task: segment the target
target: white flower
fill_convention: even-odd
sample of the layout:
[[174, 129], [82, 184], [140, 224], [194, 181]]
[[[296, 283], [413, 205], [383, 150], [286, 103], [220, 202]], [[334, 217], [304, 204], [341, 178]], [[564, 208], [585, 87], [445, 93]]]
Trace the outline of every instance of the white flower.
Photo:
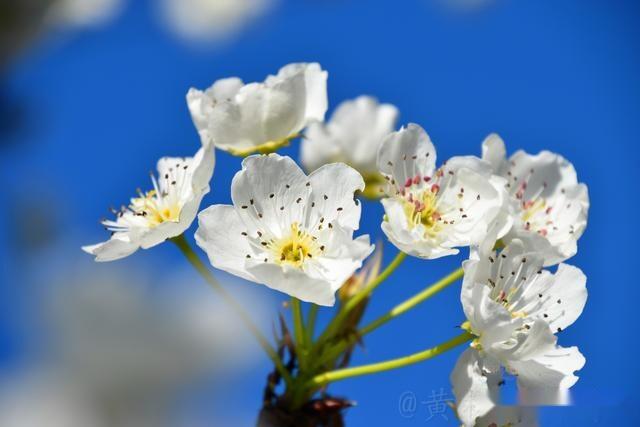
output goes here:
[[466, 426], [473, 426], [476, 418], [484, 415], [497, 404], [498, 389], [502, 379], [501, 366], [510, 374], [517, 375], [519, 388], [530, 393], [543, 390], [547, 397], [562, 394], [578, 380], [573, 372], [582, 368], [586, 361], [576, 347], [564, 348], [556, 345], [557, 338], [554, 334], [571, 325], [581, 314], [587, 298], [586, 277], [578, 268], [561, 263], [555, 275], [542, 269], [543, 259], [532, 245], [515, 238], [499, 254], [492, 251], [473, 255], [464, 265], [465, 273], [461, 294], [462, 305], [467, 318], [470, 332], [477, 337], [459, 359], [451, 376], [457, 402], [458, 414]]
[[238, 33], [256, 18], [268, 11], [276, 1], [270, 0], [163, 0], [162, 4], [163, 14], [167, 22], [177, 34], [191, 40], [209, 40], [214, 41], [226, 39]]
[[235, 155], [244, 156], [256, 151], [269, 152], [287, 144], [299, 135], [305, 126], [312, 121], [323, 121], [327, 106], [327, 91], [326, 87], [327, 73], [316, 63], [294, 63], [281, 68], [276, 76], [268, 76], [264, 82], [245, 84], [238, 78], [226, 78], [217, 81], [204, 92], [193, 88], [187, 93], [187, 102], [196, 128], [200, 131], [208, 131], [217, 147]]
[[379, 104], [375, 98], [368, 96], [361, 96], [353, 100], [345, 101], [338, 106], [332, 116], [330, 121], [326, 123], [316, 122], [309, 125], [305, 133], [305, 137], [301, 145], [301, 162], [307, 170], [312, 171], [327, 163], [338, 162], [345, 163], [355, 168], [364, 177], [366, 185], [364, 194], [370, 197], [380, 197], [379, 185], [384, 182], [377, 168], [377, 152], [384, 138], [395, 129], [398, 112], [397, 108], [390, 104]]
[[123, 9], [124, 3], [122, 0], [56, 0], [53, 4], [48, 14], [48, 18], [54, 23], [64, 25], [82, 27], [98, 26], [106, 23], [112, 19]]
[[577, 251], [577, 241], [586, 227], [589, 204], [588, 192], [585, 184], [579, 183], [573, 165], [559, 155], [546, 151], [533, 155], [518, 150], [507, 160], [504, 142], [497, 134], [491, 134], [484, 141], [482, 147], [482, 157], [491, 164], [496, 174], [508, 180], [506, 187], [511, 196], [511, 209], [514, 225], [510, 233], [505, 237], [505, 241], [518, 237], [527, 236], [535, 246], [536, 250], [545, 255], [545, 265], [553, 265], [572, 257]]
[[388, 183], [387, 198], [382, 199], [386, 214], [381, 228], [393, 244], [408, 254], [430, 259], [458, 253], [457, 247], [479, 244], [492, 227], [496, 227], [499, 235], [504, 234], [510, 226], [503, 212], [506, 196], [502, 188], [505, 182], [501, 178], [492, 176], [490, 165], [475, 157], [454, 157], [437, 170], [435, 169], [436, 151], [427, 133], [418, 125], [410, 124], [405, 128], [391, 134], [384, 139], [378, 155], [378, 166]]
[[334, 293], [353, 273], [373, 250], [366, 235], [353, 239], [353, 232], [359, 225], [361, 207], [353, 192], [363, 189], [364, 183], [357, 171], [341, 163], [325, 165], [308, 176], [288, 157], [272, 154], [267, 156], [250, 156], [243, 161], [243, 168], [233, 179], [231, 190], [233, 205], [213, 205], [199, 214], [199, 227], [196, 233], [196, 241], [201, 248], [206, 251], [213, 266], [251, 281], [260, 283], [305, 301], [327, 306], [334, 305]]
[[82, 247], [87, 252], [96, 256], [96, 261], [111, 261], [128, 256], [140, 248], [147, 249], [179, 235], [189, 228], [197, 213], [202, 199], [209, 191], [209, 182], [212, 176], [215, 162], [214, 147], [212, 143], [206, 143], [193, 158], [178, 158], [166, 157], [159, 160], [157, 165], [158, 178], [152, 175], [153, 189], [145, 193], [139, 192], [139, 196], [131, 199], [130, 205], [113, 212], [116, 216], [115, 220], [105, 220], [101, 223], [112, 233], [111, 238], [103, 243]]

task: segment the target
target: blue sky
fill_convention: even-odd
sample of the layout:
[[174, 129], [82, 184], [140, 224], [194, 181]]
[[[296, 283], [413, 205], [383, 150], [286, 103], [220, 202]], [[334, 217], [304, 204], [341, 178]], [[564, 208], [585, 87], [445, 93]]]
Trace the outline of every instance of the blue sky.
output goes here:
[[[25, 266], [18, 258], [12, 223], [18, 200], [37, 200], [36, 206], [54, 225], [71, 257], [84, 257], [77, 247], [106, 237], [97, 223], [110, 205], [124, 203], [136, 187], [147, 185], [148, 172], [162, 155], [190, 155], [199, 144], [183, 98], [190, 86], [205, 87], [218, 78], [237, 75], [248, 81], [259, 80], [291, 61], [318, 61], [329, 71], [330, 109], [345, 99], [368, 93], [399, 107], [401, 123], [418, 122], [428, 131], [442, 160], [457, 154], [479, 154], [481, 141], [489, 132], [500, 132], [510, 152], [521, 148], [533, 153], [546, 149], [560, 153], [574, 163], [581, 181], [588, 184], [592, 204], [588, 229], [579, 243], [579, 253], [569, 261], [587, 273], [589, 298], [581, 319], [560, 335], [561, 345], [578, 345], [588, 360], [574, 391], [576, 407], [542, 410], [543, 425], [575, 424], [635, 425], [639, 422], [635, 327], [639, 289], [633, 278], [637, 232], [638, 143], [640, 128], [639, 4], [632, 1], [489, 1], [484, 7], [465, 11], [445, 6], [447, 1], [283, 0], [266, 16], [229, 43], [213, 47], [187, 45], [167, 31], [151, 10], [151, 1], [133, 1], [115, 21], [104, 27], [43, 39], [13, 63], [4, 77], [3, 90], [23, 114], [1, 148], [3, 193], [0, 218], [6, 229], [0, 233], [1, 294], [5, 305], [0, 332], [0, 350], [6, 365], [19, 361], [21, 339], [17, 327], [24, 318], [29, 292], [21, 286]], [[425, 405], [411, 418], [401, 417], [397, 401], [406, 390], [427, 401], [432, 392], [449, 387], [448, 376], [459, 350], [444, 357], [399, 371], [338, 383], [331, 390], [359, 402], [347, 416], [348, 425], [455, 425], [451, 417], [430, 416]], [[365, 350], [357, 353], [353, 363], [367, 363], [420, 350], [451, 337], [462, 319], [457, 287], [453, 287], [421, 307], [367, 337]], [[408, 260], [376, 294], [368, 314], [371, 319], [458, 266], [467, 254], [463, 250], [460, 256], [432, 261]], [[256, 411], [268, 364], [266, 360], [234, 387], [220, 407], [228, 411]], [[230, 179], [239, 168], [240, 160], [220, 152], [211, 191], [204, 204], [228, 203]], [[182, 261], [172, 247], [160, 247], [125, 260], [161, 271], [179, 267]], [[362, 230], [383, 240], [379, 227], [382, 211], [377, 203], [364, 204]], [[386, 260], [395, 255], [395, 249], [385, 241]], [[283, 151], [297, 158], [298, 143]], [[280, 295], [272, 295], [276, 310]]]

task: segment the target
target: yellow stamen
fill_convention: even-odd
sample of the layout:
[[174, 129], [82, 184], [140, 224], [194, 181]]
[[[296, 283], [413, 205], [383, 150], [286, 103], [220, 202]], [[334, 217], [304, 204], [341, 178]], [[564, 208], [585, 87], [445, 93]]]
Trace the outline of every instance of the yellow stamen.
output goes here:
[[322, 249], [316, 243], [312, 235], [300, 229], [298, 223], [292, 223], [289, 236], [270, 243], [269, 245], [275, 254], [274, 258], [277, 263], [291, 265], [299, 268], [303, 265], [305, 261], [319, 255]]
[[134, 212], [143, 215], [148, 222], [149, 227], [154, 227], [166, 222], [178, 222], [181, 208], [178, 204], [174, 203], [169, 205], [166, 205], [157, 198], [155, 189], [147, 192], [144, 196], [132, 199], [131, 208]]
[[539, 198], [534, 201], [528, 203], [532, 203], [525, 210], [522, 217], [523, 221], [529, 221], [533, 216], [539, 212], [544, 210], [546, 207], [546, 200], [542, 199], [543, 198]]
[[440, 215], [436, 208], [436, 192], [429, 190], [425, 190], [415, 199], [411, 200], [404, 198], [404, 211], [412, 228], [420, 224], [424, 225], [425, 231], [425, 237], [433, 237], [441, 230]]

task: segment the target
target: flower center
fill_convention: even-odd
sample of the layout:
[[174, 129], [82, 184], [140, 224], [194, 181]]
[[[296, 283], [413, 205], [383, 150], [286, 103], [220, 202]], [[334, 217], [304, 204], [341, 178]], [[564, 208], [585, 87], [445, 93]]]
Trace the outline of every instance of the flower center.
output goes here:
[[303, 265], [305, 261], [319, 255], [321, 249], [316, 242], [316, 238], [307, 232], [300, 229], [298, 223], [292, 223], [289, 235], [285, 237], [269, 243], [269, 247], [273, 251], [276, 262], [282, 265], [286, 264], [299, 268]]
[[[535, 232], [546, 237], [550, 230], [555, 230], [554, 223], [550, 215], [552, 207], [547, 205], [546, 199], [541, 196], [543, 189], [546, 188], [546, 182], [542, 187], [527, 198], [525, 197], [530, 177], [521, 182], [514, 194], [520, 205], [522, 210], [522, 219], [526, 230]], [[534, 172], [532, 168], [531, 175]]]
[[425, 228], [425, 237], [432, 237], [440, 231], [442, 227], [440, 221], [441, 216], [436, 207], [438, 187], [434, 185], [430, 189], [426, 189], [420, 192], [415, 195], [411, 192], [404, 197], [404, 211], [412, 229], [420, 224]]
[[553, 228], [554, 224], [549, 214], [551, 213], [552, 208], [547, 206], [546, 200], [540, 197], [522, 203], [522, 219], [525, 225], [526, 230], [534, 231], [543, 236], [547, 235], [549, 231], [549, 228]]
[[130, 207], [134, 214], [145, 218], [149, 227], [155, 227], [165, 222], [178, 222], [181, 209], [181, 206], [175, 201], [166, 197], [158, 197], [156, 190], [152, 190], [140, 195], [140, 197], [132, 199]]
[[493, 294], [493, 298], [495, 302], [503, 306], [510, 314], [512, 319], [521, 318], [527, 318], [528, 316], [526, 312], [521, 310], [519, 311], [514, 311], [512, 298], [517, 294], [518, 288], [516, 287], [510, 289], [508, 293], [503, 290], [498, 293], [496, 296], [494, 291]]

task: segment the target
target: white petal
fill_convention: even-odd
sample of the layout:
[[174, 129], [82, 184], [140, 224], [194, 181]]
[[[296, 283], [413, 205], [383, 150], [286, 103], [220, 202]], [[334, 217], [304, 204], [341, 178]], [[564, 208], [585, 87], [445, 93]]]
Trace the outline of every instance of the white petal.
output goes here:
[[[267, 156], [251, 156], [244, 159], [241, 170], [233, 177], [231, 192], [233, 202], [242, 220], [252, 233], [257, 231], [277, 237], [282, 237], [289, 232], [292, 223], [304, 224], [305, 207], [303, 202], [307, 201], [312, 188], [309, 179], [291, 158], [272, 154]], [[298, 198], [303, 200], [297, 203]]]
[[323, 123], [319, 122], [311, 122], [306, 129], [305, 135], [300, 148], [301, 163], [307, 171], [313, 171], [325, 164], [332, 163], [338, 161], [346, 162], [345, 154], [338, 142], [331, 133], [329, 128]]
[[571, 325], [580, 316], [586, 303], [587, 296], [586, 283], [586, 277], [580, 269], [566, 264], [560, 264], [556, 273], [552, 276], [548, 271], [543, 271], [534, 277], [531, 283], [520, 298], [523, 309], [529, 317], [541, 319], [548, 323], [552, 331], [560, 331]]
[[320, 64], [316, 63], [305, 64], [306, 92], [306, 112], [305, 125], [311, 121], [323, 121], [328, 107], [327, 84], [328, 72], [321, 69]]
[[378, 167], [380, 172], [394, 179], [396, 189], [402, 189], [409, 179], [413, 179], [417, 176], [422, 177], [431, 177], [435, 171], [436, 151], [427, 133], [419, 125], [410, 124], [398, 131], [392, 133], [385, 138], [378, 153]]
[[379, 104], [375, 98], [367, 96], [361, 96], [355, 99], [342, 102], [336, 109], [328, 123], [314, 123], [307, 128], [301, 147], [302, 162], [308, 170], [314, 170], [325, 164], [335, 162], [344, 162], [357, 169], [360, 173], [369, 175], [378, 174], [376, 158], [379, 147], [384, 137], [393, 131], [398, 114], [397, 108], [389, 104]]
[[504, 142], [498, 134], [492, 133], [486, 137], [482, 144], [482, 159], [488, 162], [496, 173], [499, 173], [505, 165], [506, 161], [506, 150]]
[[215, 148], [210, 139], [207, 131], [200, 131], [202, 138], [205, 143], [196, 153], [193, 157], [163, 157], [157, 163], [157, 167], [159, 178], [158, 183], [161, 189], [166, 189], [170, 183], [163, 177], [173, 175], [178, 176], [184, 182], [183, 187], [181, 192], [184, 198], [189, 198], [193, 193], [197, 198], [200, 194], [209, 192], [209, 186], [213, 173], [215, 165]]
[[[470, 169], [463, 168], [456, 171], [451, 175], [447, 174], [441, 183], [442, 187], [438, 196], [437, 208], [443, 219], [453, 224], [445, 227], [443, 231], [442, 244], [449, 247], [476, 245], [484, 241], [485, 237], [504, 208], [504, 198], [489, 179]], [[505, 228], [501, 225], [500, 229], [501, 233]]]
[[219, 102], [231, 99], [237, 94], [244, 84], [240, 78], [234, 77], [218, 79], [212, 86], [207, 89], [205, 93], [213, 100], [215, 100]]
[[332, 289], [335, 291], [341, 287], [345, 282], [350, 277], [362, 266], [363, 262], [374, 250], [375, 246], [370, 244], [369, 235], [360, 236], [354, 240], [351, 236], [352, 232], [336, 225], [331, 232], [325, 231], [326, 236], [321, 236], [320, 239], [327, 247], [322, 256], [305, 266], [305, 270], [309, 276], [316, 278], [322, 279], [330, 283]]
[[194, 88], [190, 88], [186, 96], [187, 104], [194, 124], [198, 130], [206, 130], [208, 126], [208, 118], [211, 108], [212, 108], [211, 101], [203, 91]]
[[308, 216], [309, 223], [314, 224], [323, 216], [326, 222], [335, 222], [356, 231], [359, 227], [361, 212], [361, 204], [355, 197], [355, 192], [363, 190], [365, 185], [362, 176], [354, 169], [342, 163], [335, 163], [325, 165], [318, 169], [309, 176], [312, 190], [311, 201], [314, 206], [307, 204]]
[[475, 156], [454, 156], [447, 160], [443, 166], [443, 169], [455, 171], [464, 168], [469, 169], [481, 175], [486, 178], [490, 178], [493, 174], [493, 169], [490, 163]]
[[512, 319], [509, 313], [504, 307], [493, 300], [490, 295], [492, 290], [488, 283], [490, 276], [490, 268], [484, 260], [467, 260], [463, 265], [465, 272], [461, 289], [461, 301], [464, 312], [471, 325], [473, 331], [476, 335], [488, 338], [487, 333], [491, 333], [491, 340], [503, 340], [510, 336], [512, 331]]
[[535, 358], [525, 361], [511, 363], [510, 368], [518, 374], [518, 382], [521, 387], [532, 389], [567, 389], [574, 385], [578, 379], [574, 372], [581, 369], [584, 365], [586, 360], [576, 347], [571, 347], [567, 348], [556, 346]]
[[98, 244], [81, 247], [84, 251], [95, 256], [95, 261], [102, 262], [112, 261], [127, 257], [136, 251], [140, 247], [139, 244], [131, 242], [126, 234], [121, 233], [117, 233], [112, 236], [110, 240]]
[[208, 132], [204, 131], [200, 133], [203, 142], [203, 146], [195, 155], [192, 162], [192, 172], [191, 185], [194, 193], [208, 193], [209, 189], [209, 185], [212, 177], [215, 166], [215, 147]]
[[327, 74], [318, 64], [292, 64], [282, 68], [277, 76], [269, 76], [264, 83], [251, 83], [243, 86], [239, 79], [224, 79], [215, 83], [206, 93], [191, 88], [187, 96], [187, 101], [195, 124], [199, 131], [207, 130], [217, 146], [224, 150], [240, 153], [254, 151], [266, 144], [276, 145], [281, 144], [294, 137], [312, 120], [322, 120], [327, 107], [326, 82]]
[[196, 242], [207, 254], [212, 266], [245, 279], [255, 281], [255, 277], [246, 269], [246, 256], [253, 253], [246, 236], [242, 234], [247, 232], [245, 227], [233, 206], [225, 205], [214, 205], [202, 211], [198, 216], [199, 225], [195, 235]]
[[193, 121], [198, 131], [208, 130], [209, 123], [212, 119], [212, 115], [218, 113], [213, 110], [218, 107], [218, 103], [225, 103], [233, 99], [243, 85], [242, 79], [235, 78], [227, 78], [218, 80], [210, 87], [205, 92], [194, 88], [190, 88], [186, 96], [187, 104]]
[[326, 280], [312, 278], [303, 271], [299, 269], [288, 266], [280, 267], [282, 266], [270, 263], [261, 263], [258, 260], [249, 266], [248, 271], [255, 277], [254, 281], [265, 285], [272, 289], [279, 291], [304, 301], [324, 306], [333, 306], [335, 302], [334, 290], [330, 284]]
[[328, 107], [328, 101], [326, 85], [328, 74], [326, 71], [322, 70], [320, 64], [316, 63], [293, 63], [285, 66], [280, 69], [277, 76], [268, 76], [266, 83], [272, 85], [283, 80], [293, 78], [300, 74], [304, 75], [305, 83], [305, 95], [306, 99], [305, 110], [305, 118], [309, 121], [315, 120], [320, 121], [324, 121], [324, 116]]
[[578, 184], [576, 172], [572, 164], [560, 155], [547, 151], [543, 151], [536, 155], [532, 155], [520, 150], [513, 154], [510, 158], [510, 169], [512, 180], [516, 185], [526, 181], [527, 185], [523, 195], [526, 200], [539, 193], [543, 197], [548, 197], [561, 189], [576, 185]]
[[255, 92], [256, 97], [252, 98], [256, 109], [254, 114], [252, 110], [246, 110], [243, 114], [247, 116], [255, 114], [263, 118], [262, 126], [264, 142], [275, 141], [290, 137], [300, 132], [307, 123], [306, 108], [306, 77], [303, 69], [286, 78], [274, 83], [270, 88]]
[[513, 339], [509, 342], [497, 343], [492, 347], [491, 352], [502, 361], [505, 366], [511, 368], [513, 363], [531, 359], [547, 352], [554, 348], [557, 340], [545, 322], [540, 320], [535, 320], [528, 329], [521, 328], [513, 334]]
[[377, 153], [384, 137], [394, 130], [395, 125], [398, 115], [398, 111], [396, 107], [390, 104], [379, 104], [375, 98], [367, 96], [361, 96], [352, 101], [345, 101], [337, 108], [329, 125], [332, 129], [334, 134], [341, 142], [343, 151], [348, 151], [350, 164], [358, 169], [362, 168], [372, 174], [377, 171]]
[[496, 404], [496, 387], [499, 374], [495, 372], [488, 372], [484, 369], [482, 361], [478, 353], [475, 349], [469, 348], [462, 353], [459, 358], [452, 373], [450, 378], [453, 388], [453, 392], [456, 398], [456, 405], [458, 417], [466, 427], [474, 427], [477, 418], [486, 415]]
[[474, 183], [488, 184], [496, 191], [495, 196], [493, 201], [494, 205], [493, 212], [486, 216], [489, 227], [498, 239], [506, 235], [513, 225], [513, 214], [514, 212], [511, 199], [505, 188], [508, 180], [494, 174], [494, 170], [491, 164], [485, 160], [474, 156], [455, 156], [446, 161], [442, 168], [446, 177], [441, 185], [445, 186], [449, 180], [447, 174], [451, 171], [457, 173], [464, 168], [473, 172], [463, 173], [464, 180], [460, 180], [456, 175], [452, 176], [458, 179], [451, 180], [454, 186], [467, 189], [473, 188]]

